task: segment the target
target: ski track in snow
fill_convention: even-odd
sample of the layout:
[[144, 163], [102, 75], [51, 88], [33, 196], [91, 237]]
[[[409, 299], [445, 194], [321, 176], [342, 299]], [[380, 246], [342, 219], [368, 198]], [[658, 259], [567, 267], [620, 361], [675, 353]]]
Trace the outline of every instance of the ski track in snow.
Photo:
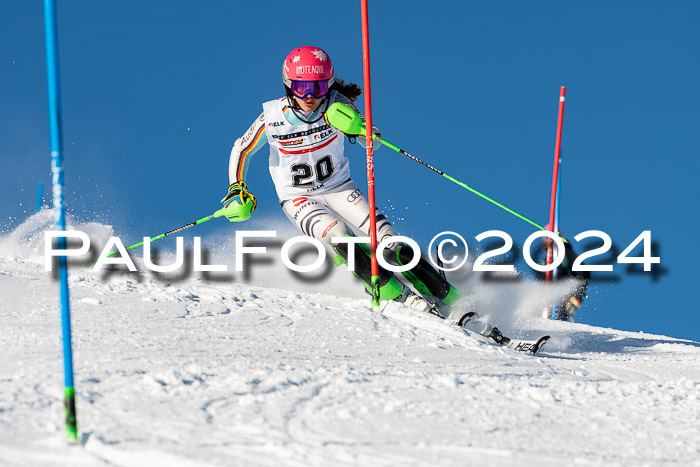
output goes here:
[[[506, 462], [522, 465], [700, 465], [700, 344], [680, 339], [538, 319], [534, 306], [546, 291], [540, 284], [499, 285], [470, 293], [463, 306], [477, 309], [487, 303], [493, 320], [505, 334], [528, 339], [546, 333], [553, 336], [539, 357], [518, 354], [432, 316], [390, 302], [381, 313], [372, 312], [364, 295], [328, 286], [330, 294], [288, 290], [307, 286], [288, 282], [276, 268], [261, 283], [278, 280], [279, 288], [228, 281], [208, 281], [195, 277], [171, 282], [148, 273], [113, 272], [105, 276], [80, 265], [70, 270], [75, 380], [79, 430], [89, 435], [83, 447], [67, 446], [63, 440], [63, 367], [56, 279], [43, 269], [43, 233], [49, 215], [41, 212], [0, 240], [0, 318], [3, 324], [0, 340], [0, 465], [251, 465], [255, 466], [398, 465], [481, 465]], [[110, 227], [94, 224], [79, 227], [103, 238], [112, 235]]]

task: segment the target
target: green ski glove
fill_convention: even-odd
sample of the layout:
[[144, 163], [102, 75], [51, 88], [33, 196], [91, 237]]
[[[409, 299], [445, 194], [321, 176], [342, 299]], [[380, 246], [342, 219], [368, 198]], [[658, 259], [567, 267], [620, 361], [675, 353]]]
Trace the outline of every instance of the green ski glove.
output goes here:
[[[363, 147], [366, 147], [365, 131], [365, 123], [359, 113], [349, 106], [340, 102], [336, 102], [331, 105], [324, 115], [325, 120], [328, 124], [344, 133], [353, 142], [353, 137], [357, 139]], [[373, 139], [378, 142], [373, 144], [374, 149], [378, 149], [382, 141], [377, 139], [382, 137], [381, 135], [373, 124]]]
[[220, 201], [224, 204], [223, 213], [230, 222], [241, 222], [251, 218], [251, 213], [255, 210], [257, 203], [256, 197], [247, 191], [247, 184], [243, 181], [238, 181], [230, 185], [226, 196]]

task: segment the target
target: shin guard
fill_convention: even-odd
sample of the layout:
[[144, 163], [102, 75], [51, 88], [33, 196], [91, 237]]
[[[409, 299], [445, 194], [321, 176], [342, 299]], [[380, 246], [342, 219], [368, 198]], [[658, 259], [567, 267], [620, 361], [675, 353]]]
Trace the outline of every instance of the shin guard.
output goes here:
[[[421, 294], [435, 297], [442, 301], [445, 305], [451, 305], [458, 301], [461, 297], [461, 293], [444, 278], [428, 261], [421, 257], [417, 265], [408, 271], [402, 272], [403, 275]], [[395, 251], [388, 249], [384, 251], [385, 258], [390, 264], [401, 266], [409, 263], [413, 257], [412, 249], [400, 243]]]
[[[362, 281], [368, 293], [371, 293], [371, 261], [369, 249], [365, 244], [354, 244], [355, 260], [355, 269], [352, 273]], [[379, 291], [381, 300], [393, 300], [397, 298], [401, 295], [404, 286], [396, 280], [391, 272], [379, 267]], [[344, 264], [348, 265], [348, 244], [341, 244], [333, 247], [334, 251], [338, 254], [335, 261], [337, 265]]]

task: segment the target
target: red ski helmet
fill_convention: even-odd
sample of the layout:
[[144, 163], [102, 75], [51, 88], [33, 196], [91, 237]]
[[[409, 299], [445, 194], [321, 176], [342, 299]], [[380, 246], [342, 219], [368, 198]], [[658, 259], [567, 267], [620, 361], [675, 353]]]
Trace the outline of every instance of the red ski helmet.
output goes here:
[[327, 80], [329, 89], [335, 80], [334, 68], [329, 56], [325, 51], [317, 47], [309, 46], [302, 46], [294, 49], [288, 54], [283, 63], [283, 78], [284, 84], [287, 88], [291, 88], [293, 81], [318, 81]]

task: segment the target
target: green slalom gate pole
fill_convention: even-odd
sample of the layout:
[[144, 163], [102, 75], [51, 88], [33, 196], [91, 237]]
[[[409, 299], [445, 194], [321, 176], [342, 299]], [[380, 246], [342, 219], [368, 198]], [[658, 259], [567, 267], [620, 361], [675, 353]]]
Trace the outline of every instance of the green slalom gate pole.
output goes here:
[[[158, 240], [167, 236], [181, 231], [186, 229], [203, 223], [216, 218], [220, 217], [224, 215], [224, 208], [222, 208], [210, 215], [167, 232], [150, 238], [151, 242]], [[128, 250], [141, 246], [145, 242], [140, 242], [125, 248]], [[107, 257], [111, 257], [116, 255], [120, 252], [117, 251], [108, 255]]]

